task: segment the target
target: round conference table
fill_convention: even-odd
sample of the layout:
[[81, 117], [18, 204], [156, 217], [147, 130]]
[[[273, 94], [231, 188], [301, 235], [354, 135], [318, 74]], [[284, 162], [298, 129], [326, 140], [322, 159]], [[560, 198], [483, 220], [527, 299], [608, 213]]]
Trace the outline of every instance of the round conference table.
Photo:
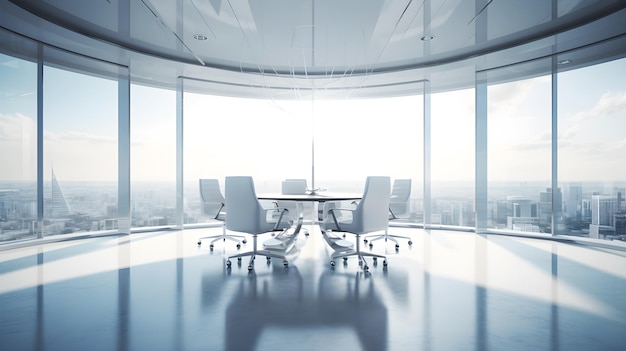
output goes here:
[[301, 194], [266, 193], [257, 194], [257, 198], [260, 200], [285, 201], [292, 201], [296, 203], [298, 214], [298, 218], [294, 234], [298, 234], [302, 227], [304, 215], [303, 210], [303, 202], [317, 202], [319, 206], [326, 202], [333, 201], [345, 201], [360, 200], [363, 194], [351, 193], [326, 192], [322, 193], [318, 192], [313, 194], [309, 193]]

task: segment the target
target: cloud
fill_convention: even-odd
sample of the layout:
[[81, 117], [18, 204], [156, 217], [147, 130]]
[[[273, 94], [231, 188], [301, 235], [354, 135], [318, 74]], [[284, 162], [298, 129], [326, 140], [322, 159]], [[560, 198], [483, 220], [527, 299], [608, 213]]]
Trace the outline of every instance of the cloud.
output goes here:
[[61, 133], [46, 131], [44, 134], [44, 144], [68, 144], [77, 145], [84, 144], [88, 145], [101, 144], [112, 144], [117, 145], [117, 139], [113, 137], [104, 136], [81, 132], [69, 132]]
[[577, 133], [580, 128], [580, 125], [576, 124], [562, 131], [559, 130], [558, 135], [559, 143], [562, 143], [563, 141], [570, 140], [575, 138]]
[[10, 115], [0, 114], [0, 140], [4, 142], [17, 142], [21, 143], [25, 135], [36, 135], [36, 122], [31, 117], [18, 113], [14, 115]]
[[544, 150], [551, 151], [551, 139], [536, 138], [517, 145], [512, 145], [511, 148], [520, 151], [527, 150], [525, 151], [536, 150]]
[[626, 113], [626, 91], [622, 92], [608, 92], [602, 95], [596, 104], [591, 108], [587, 110], [578, 112], [574, 114], [570, 117], [572, 121], [579, 122], [585, 120], [606, 117], [618, 112], [622, 112]]
[[488, 113], [490, 117], [497, 116], [501, 117], [518, 115], [513, 112], [518, 111], [519, 107], [527, 100], [537, 81], [535, 80], [523, 80], [517, 82], [493, 85], [489, 87], [488, 94], [489, 103], [488, 106]]

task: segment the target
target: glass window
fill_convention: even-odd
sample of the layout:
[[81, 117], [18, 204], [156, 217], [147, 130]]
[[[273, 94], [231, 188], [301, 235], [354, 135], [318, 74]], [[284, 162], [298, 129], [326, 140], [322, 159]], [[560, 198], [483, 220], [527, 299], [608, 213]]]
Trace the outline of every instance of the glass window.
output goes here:
[[117, 80], [107, 79], [45, 65], [44, 75], [44, 235], [100, 230], [113, 230], [117, 228], [118, 126], [118, 87]]
[[447, 225], [467, 227], [475, 227], [474, 195], [475, 153], [474, 143], [475, 137], [474, 128], [475, 98], [473, 89], [457, 91], [432, 94], [431, 99], [431, 203], [432, 213], [431, 224], [436, 225]]
[[246, 175], [253, 176], [257, 192], [280, 192], [282, 179], [293, 178], [310, 178], [311, 170], [311, 102], [237, 98], [213, 96], [185, 92], [184, 101], [184, 175], [185, 223], [193, 223], [210, 221], [212, 216], [201, 212], [199, 190], [199, 179], [204, 178], [218, 179], [223, 194], [224, 188], [224, 180], [226, 176]]
[[621, 73], [626, 72], [626, 58], [558, 74], [558, 164], [559, 186], [563, 191], [563, 213], [558, 230], [561, 234], [611, 240], [626, 240], [626, 205], [624, 200], [626, 195], [626, 138], [624, 134], [626, 127], [626, 84]]
[[[492, 85], [488, 86], [488, 171], [488, 228], [532, 232], [551, 233], [551, 154], [551, 80], [550, 75]], [[517, 70], [517, 68], [507, 68], [506, 70]]]
[[315, 157], [316, 187], [343, 192], [363, 192], [366, 177], [372, 175], [390, 176], [392, 181], [399, 179], [411, 179], [411, 191], [409, 212], [403, 216], [415, 222], [423, 222], [423, 95], [407, 97], [341, 100], [321, 100], [315, 102]]
[[36, 234], [37, 224], [37, 75], [37, 64], [11, 56], [0, 54], [0, 131], [0, 164], [2, 168], [0, 175], [0, 241], [14, 240], [32, 237]]
[[176, 224], [176, 92], [172, 90], [159, 89], [138, 85], [131, 85], [131, 193], [132, 227], [161, 226], [172, 225]]

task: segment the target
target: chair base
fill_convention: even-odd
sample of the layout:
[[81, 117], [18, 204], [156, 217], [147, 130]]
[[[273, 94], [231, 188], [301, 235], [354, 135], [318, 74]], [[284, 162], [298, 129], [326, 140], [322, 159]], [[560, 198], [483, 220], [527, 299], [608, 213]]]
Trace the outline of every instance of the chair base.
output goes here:
[[347, 263], [347, 259], [352, 256], [356, 256], [359, 260], [359, 264], [365, 272], [369, 271], [369, 267], [364, 257], [372, 257], [375, 264], [378, 258], [383, 258], [383, 267], [385, 270], [388, 264], [386, 256], [378, 254], [366, 252], [362, 252], [360, 249], [360, 235], [357, 235], [356, 240], [356, 249], [349, 248], [347, 249], [336, 249], [331, 256], [330, 264], [334, 267], [336, 265], [335, 260], [339, 258], [343, 258], [344, 264]]
[[237, 249], [240, 249], [243, 242], [243, 244], [247, 243], [245, 236], [241, 235], [226, 234], [225, 229], [224, 229], [222, 234], [204, 237], [199, 238], [197, 243], [199, 247], [202, 243], [202, 240], [209, 239], [213, 239], [210, 243], [210, 248], [212, 251], [214, 247], [214, 243], [220, 240], [224, 241], [229, 240], [237, 242]]
[[373, 246], [373, 242], [375, 241], [384, 239], [386, 242], [389, 240], [395, 243], [395, 249], [399, 249], [400, 246], [396, 238], [407, 239], [408, 241], [408, 245], [411, 246], [412, 244], [411, 238], [405, 236], [393, 235], [391, 235], [386, 233], [384, 234], [374, 235], [365, 237], [364, 239], [364, 243], [367, 244], [369, 239], [369, 247], [372, 248]]
[[250, 260], [248, 266], [248, 270], [252, 271], [254, 268], [255, 259], [257, 255], [265, 256], [269, 263], [270, 258], [278, 258], [283, 260], [284, 267], [288, 267], [288, 262], [286, 256], [278, 254], [269, 250], [257, 250], [257, 237], [256, 233], [253, 237], [253, 249], [254, 250], [229, 256], [226, 262], [227, 268], [230, 268], [232, 264], [231, 259], [237, 258], [238, 261], [241, 261], [243, 257], [250, 256]]
[[359, 252], [352, 250], [349, 251], [345, 251], [333, 253], [331, 256], [331, 260], [330, 262], [331, 266], [336, 266], [335, 260], [338, 258], [343, 258], [345, 263], [350, 256], [357, 256], [359, 260], [359, 266], [360, 264], [365, 272], [369, 271], [369, 267], [364, 257], [371, 257], [375, 263], [379, 257], [383, 259], [383, 267], [386, 268], [388, 264], [387, 260], [385, 256], [371, 253]]

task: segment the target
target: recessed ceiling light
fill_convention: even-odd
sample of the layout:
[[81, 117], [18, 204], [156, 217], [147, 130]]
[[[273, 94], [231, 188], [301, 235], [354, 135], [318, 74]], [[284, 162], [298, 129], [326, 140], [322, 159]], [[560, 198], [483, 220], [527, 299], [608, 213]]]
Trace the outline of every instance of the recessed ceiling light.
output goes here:
[[572, 62], [572, 60], [568, 59], [565, 59], [558, 61], [559, 66], [560, 65], [564, 65], [568, 64]]
[[419, 38], [423, 41], [429, 41], [434, 39], [434, 36], [432, 35], [426, 35]]
[[202, 41], [205, 40], [207, 40], [207, 36], [200, 34], [195, 34], [193, 35], [194, 39]]

